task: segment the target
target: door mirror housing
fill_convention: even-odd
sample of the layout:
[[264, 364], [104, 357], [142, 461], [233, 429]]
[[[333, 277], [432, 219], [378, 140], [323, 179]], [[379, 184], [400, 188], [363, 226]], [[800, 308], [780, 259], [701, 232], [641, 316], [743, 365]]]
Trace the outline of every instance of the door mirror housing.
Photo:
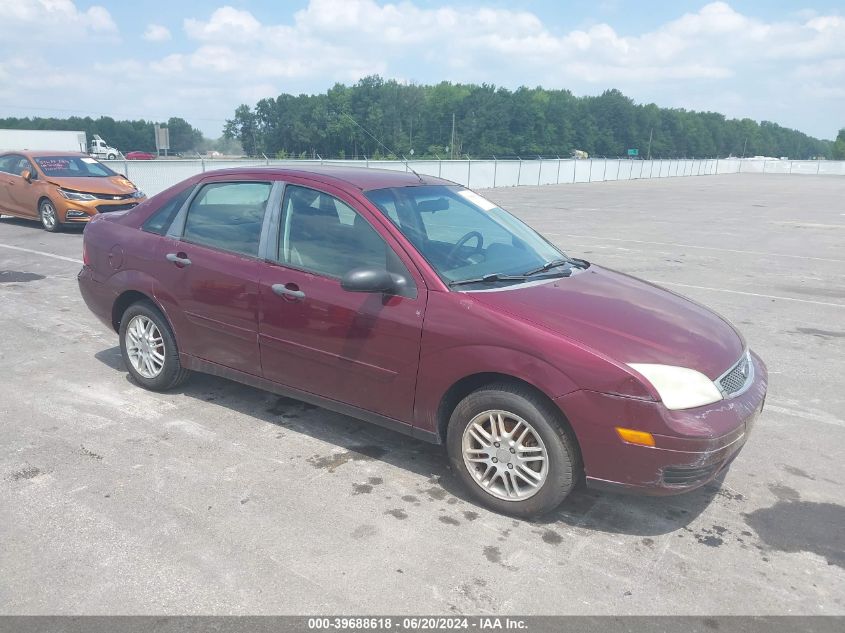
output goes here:
[[345, 290], [350, 292], [379, 293], [394, 294], [398, 288], [397, 280], [386, 269], [373, 267], [363, 267], [353, 269], [346, 273], [341, 280], [341, 287]]
[[32, 180], [32, 173], [29, 169], [25, 169], [21, 171], [21, 176], [26, 182], [30, 183]]

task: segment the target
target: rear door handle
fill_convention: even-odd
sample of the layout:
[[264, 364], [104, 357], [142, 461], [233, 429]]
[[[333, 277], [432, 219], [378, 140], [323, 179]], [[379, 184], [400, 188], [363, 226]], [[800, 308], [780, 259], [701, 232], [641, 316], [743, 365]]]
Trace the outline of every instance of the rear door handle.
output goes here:
[[175, 263], [179, 266], [187, 266], [191, 264], [191, 260], [183, 253], [166, 253], [166, 259], [171, 262]]
[[[305, 299], [305, 293], [299, 289], [296, 285], [291, 283], [286, 285], [280, 284], [273, 284], [272, 289], [274, 293], [284, 298], [297, 299]], [[293, 286], [293, 288], [289, 288], [286, 286]]]

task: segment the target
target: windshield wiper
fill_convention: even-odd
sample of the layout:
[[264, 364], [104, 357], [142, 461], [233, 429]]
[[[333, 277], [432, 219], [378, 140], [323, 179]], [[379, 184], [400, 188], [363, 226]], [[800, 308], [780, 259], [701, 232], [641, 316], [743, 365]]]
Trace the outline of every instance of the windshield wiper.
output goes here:
[[502, 281], [521, 281], [525, 280], [525, 275], [508, 275], [496, 273], [491, 273], [481, 277], [452, 281], [448, 283], [449, 287], [479, 283], [488, 283]]
[[559, 267], [568, 264], [572, 264], [572, 260], [568, 259], [556, 259], [546, 263], [542, 266], [532, 270], [523, 273], [524, 276], [531, 276], [549, 271], [553, 268]]
[[550, 260], [542, 266], [524, 273], [522, 274], [527, 277], [546, 272], [552, 269], [568, 264], [573, 267], [576, 268], [586, 269], [590, 264], [584, 260], [570, 258]]

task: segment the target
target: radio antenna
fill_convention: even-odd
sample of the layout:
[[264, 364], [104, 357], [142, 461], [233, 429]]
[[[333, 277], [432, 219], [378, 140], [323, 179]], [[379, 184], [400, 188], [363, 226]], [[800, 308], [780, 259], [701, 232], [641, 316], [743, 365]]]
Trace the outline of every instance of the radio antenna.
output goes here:
[[411, 171], [419, 180], [420, 182], [424, 184], [424, 180], [422, 178], [410, 165], [404, 155], [398, 154], [388, 147], [379, 139], [358, 122], [351, 116], [345, 112], [339, 113], [344, 116], [371, 138], [390, 154], [402, 156], [401, 157], [407, 169]]

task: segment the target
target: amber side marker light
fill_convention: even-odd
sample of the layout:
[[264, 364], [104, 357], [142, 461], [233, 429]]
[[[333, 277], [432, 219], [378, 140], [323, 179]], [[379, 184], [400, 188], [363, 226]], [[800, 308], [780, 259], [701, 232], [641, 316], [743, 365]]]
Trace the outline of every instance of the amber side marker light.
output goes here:
[[628, 443], [645, 446], [654, 447], [655, 443], [654, 437], [650, 433], [621, 427], [615, 427], [618, 434], [621, 439]]

